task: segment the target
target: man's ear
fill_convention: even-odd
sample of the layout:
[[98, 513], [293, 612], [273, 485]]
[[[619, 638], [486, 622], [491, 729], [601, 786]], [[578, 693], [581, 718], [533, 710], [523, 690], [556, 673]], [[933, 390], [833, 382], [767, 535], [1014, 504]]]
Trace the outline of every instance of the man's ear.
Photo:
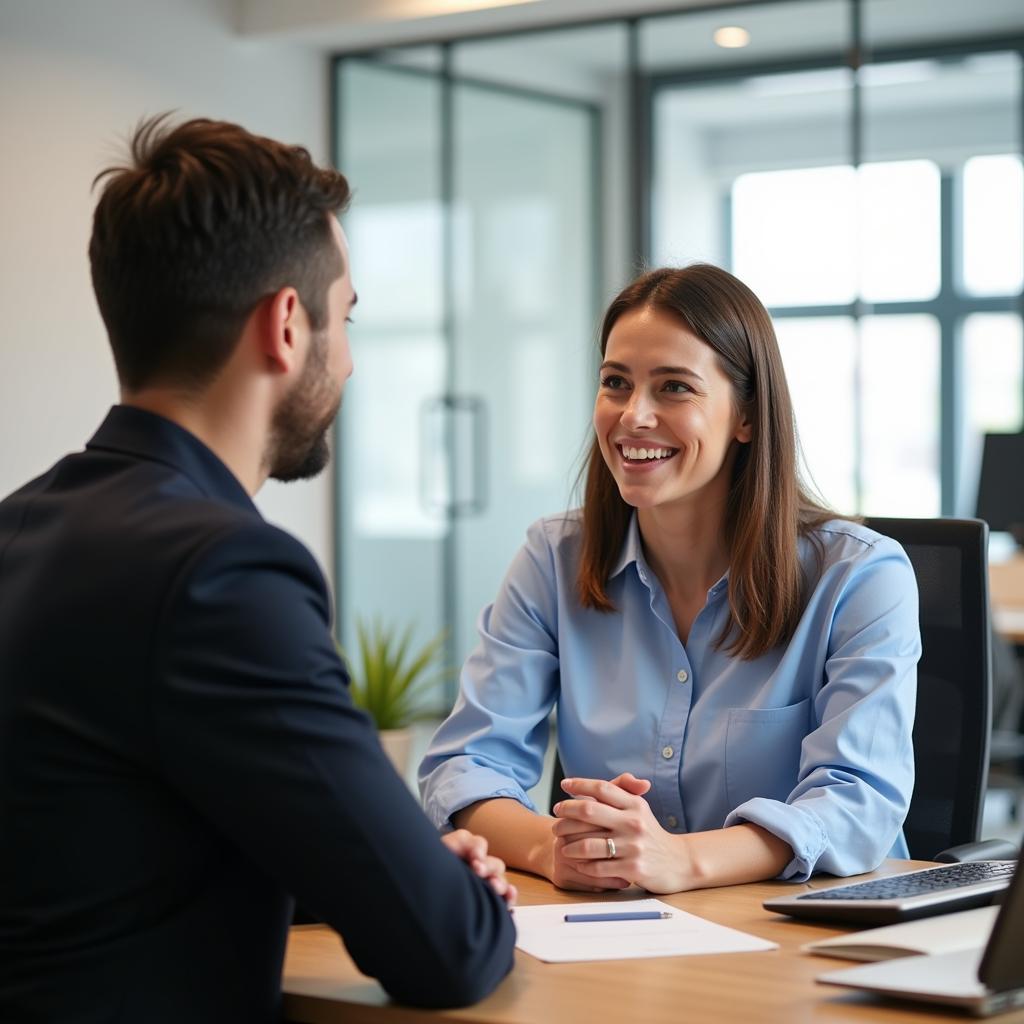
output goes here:
[[301, 359], [301, 352], [304, 342], [304, 336], [308, 331], [308, 322], [305, 311], [295, 288], [290, 286], [281, 289], [266, 300], [263, 337], [264, 354], [275, 371], [287, 373], [292, 370]]

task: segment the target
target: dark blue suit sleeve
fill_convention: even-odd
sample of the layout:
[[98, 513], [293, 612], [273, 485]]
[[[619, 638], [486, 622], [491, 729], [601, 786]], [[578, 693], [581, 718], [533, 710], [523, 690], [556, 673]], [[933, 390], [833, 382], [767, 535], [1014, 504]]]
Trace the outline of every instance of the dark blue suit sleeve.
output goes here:
[[163, 769], [171, 784], [218, 829], [307, 908], [339, 932], [359, 969], [379, 980], [393, 998], [417, 1006], [463, 1005], [485, 996], [511, 968], [515, 933], [509, 912], [491, 889], [445, 848], [403, 782], [392, 769], [366, 716], [351, 705], [346, 675], [330, 634], [328, 600], [323, 578], [311, 556], [294, 539], [264, 523], [230, 530], [183, 567], [164, 607], [155, 648], [153, 722]]

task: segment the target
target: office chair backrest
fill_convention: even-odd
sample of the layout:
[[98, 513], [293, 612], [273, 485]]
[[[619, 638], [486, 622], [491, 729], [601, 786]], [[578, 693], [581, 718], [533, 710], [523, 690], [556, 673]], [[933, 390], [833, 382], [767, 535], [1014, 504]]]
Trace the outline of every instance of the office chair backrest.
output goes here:
[[978, 840], [987, 778], [991, 716], [991, 651], [987, 559], [987, 526], [982, 520], [868, 518], [865, 525], [901, 543], [913, 565], [919, 589], [922, 655], [918, 668], [917, 710], [914, 731], [916, 783], [904, 831], [912, 859], [933, 859], [941, 850]]

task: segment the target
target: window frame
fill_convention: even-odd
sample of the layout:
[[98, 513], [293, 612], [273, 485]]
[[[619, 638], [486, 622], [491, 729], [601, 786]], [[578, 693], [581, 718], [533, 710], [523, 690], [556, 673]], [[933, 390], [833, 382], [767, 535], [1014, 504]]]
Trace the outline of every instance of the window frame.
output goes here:
[[[938, 323], [940, 351], [939, 463], [941, 516], [975, 512], [958, 507], [961, 479], [961, 438], [965, 402], [959, 327], [973, 313], [1015, 313], [1024, 320], [1024, 288], [1016, 294], [972, 297], [958, 287], [963, 251], [958, 222], [964, 162], [953, 172], [940, 166], [940, 285], [938, 294], [930, 300], [874, 302], [768, 307], [770, 315], [789, 318], [850, 317], [856, 323], [864, 316], [932, 315]], [[846, 67], [856, 71], [863, 48], [856, 39], [848, 51], [827, 53], [788, 61], [763, 62], [671, 72], [660, 72], [643, 76], [646, 122], [641, 134], [646, 143], [640, 161], [646, 172], [644, 191], [647, 213], [643, 220], [641, 244], [648, 265], [654, 252], [651, 230], [654, 196], [653, 168], [654, 164], [653, 139], [655, 107], [659, 94], [665, 90], [725, 83], [751, 77]], [[989, 36], [947, 44], [874, 49], [869, 60], [872, 65], [918, 60], [962, 58], [985, 53], [1016, 52], [1021, 60], [1021, 83], [1017, 99], [1020, 131], [1018, 156], [1024, 139], [1024, 36], [1004, 37]], [[850, 165], [858, 167], [864, 164], [862, 86], [856, 73], [852, 77], [849, 128]], [[733, 265], [732, 239], [733, 217], [731, 187], [723, 189], [719, 197], [723, 261], [728, 268]], [[858, 514], [862, 511], [864, 488], [860, 421], [855, 426], [853, 490]], [[854, 409], [861, 409], [860, 373], [855, 374]], [[859, 19], [854, 19], [853, 35], [860, 33]]]

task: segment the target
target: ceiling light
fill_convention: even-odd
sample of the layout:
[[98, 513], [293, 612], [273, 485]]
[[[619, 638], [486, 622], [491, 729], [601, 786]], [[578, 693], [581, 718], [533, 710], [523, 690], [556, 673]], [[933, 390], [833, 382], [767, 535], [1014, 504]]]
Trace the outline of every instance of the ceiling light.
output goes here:
[[713, 34], [713, 42], [723, 48], [739, 48], [746, 47], [750, 41], [750, 33], [744, 28], [737, 26], [725, 26], [717, 29]]

